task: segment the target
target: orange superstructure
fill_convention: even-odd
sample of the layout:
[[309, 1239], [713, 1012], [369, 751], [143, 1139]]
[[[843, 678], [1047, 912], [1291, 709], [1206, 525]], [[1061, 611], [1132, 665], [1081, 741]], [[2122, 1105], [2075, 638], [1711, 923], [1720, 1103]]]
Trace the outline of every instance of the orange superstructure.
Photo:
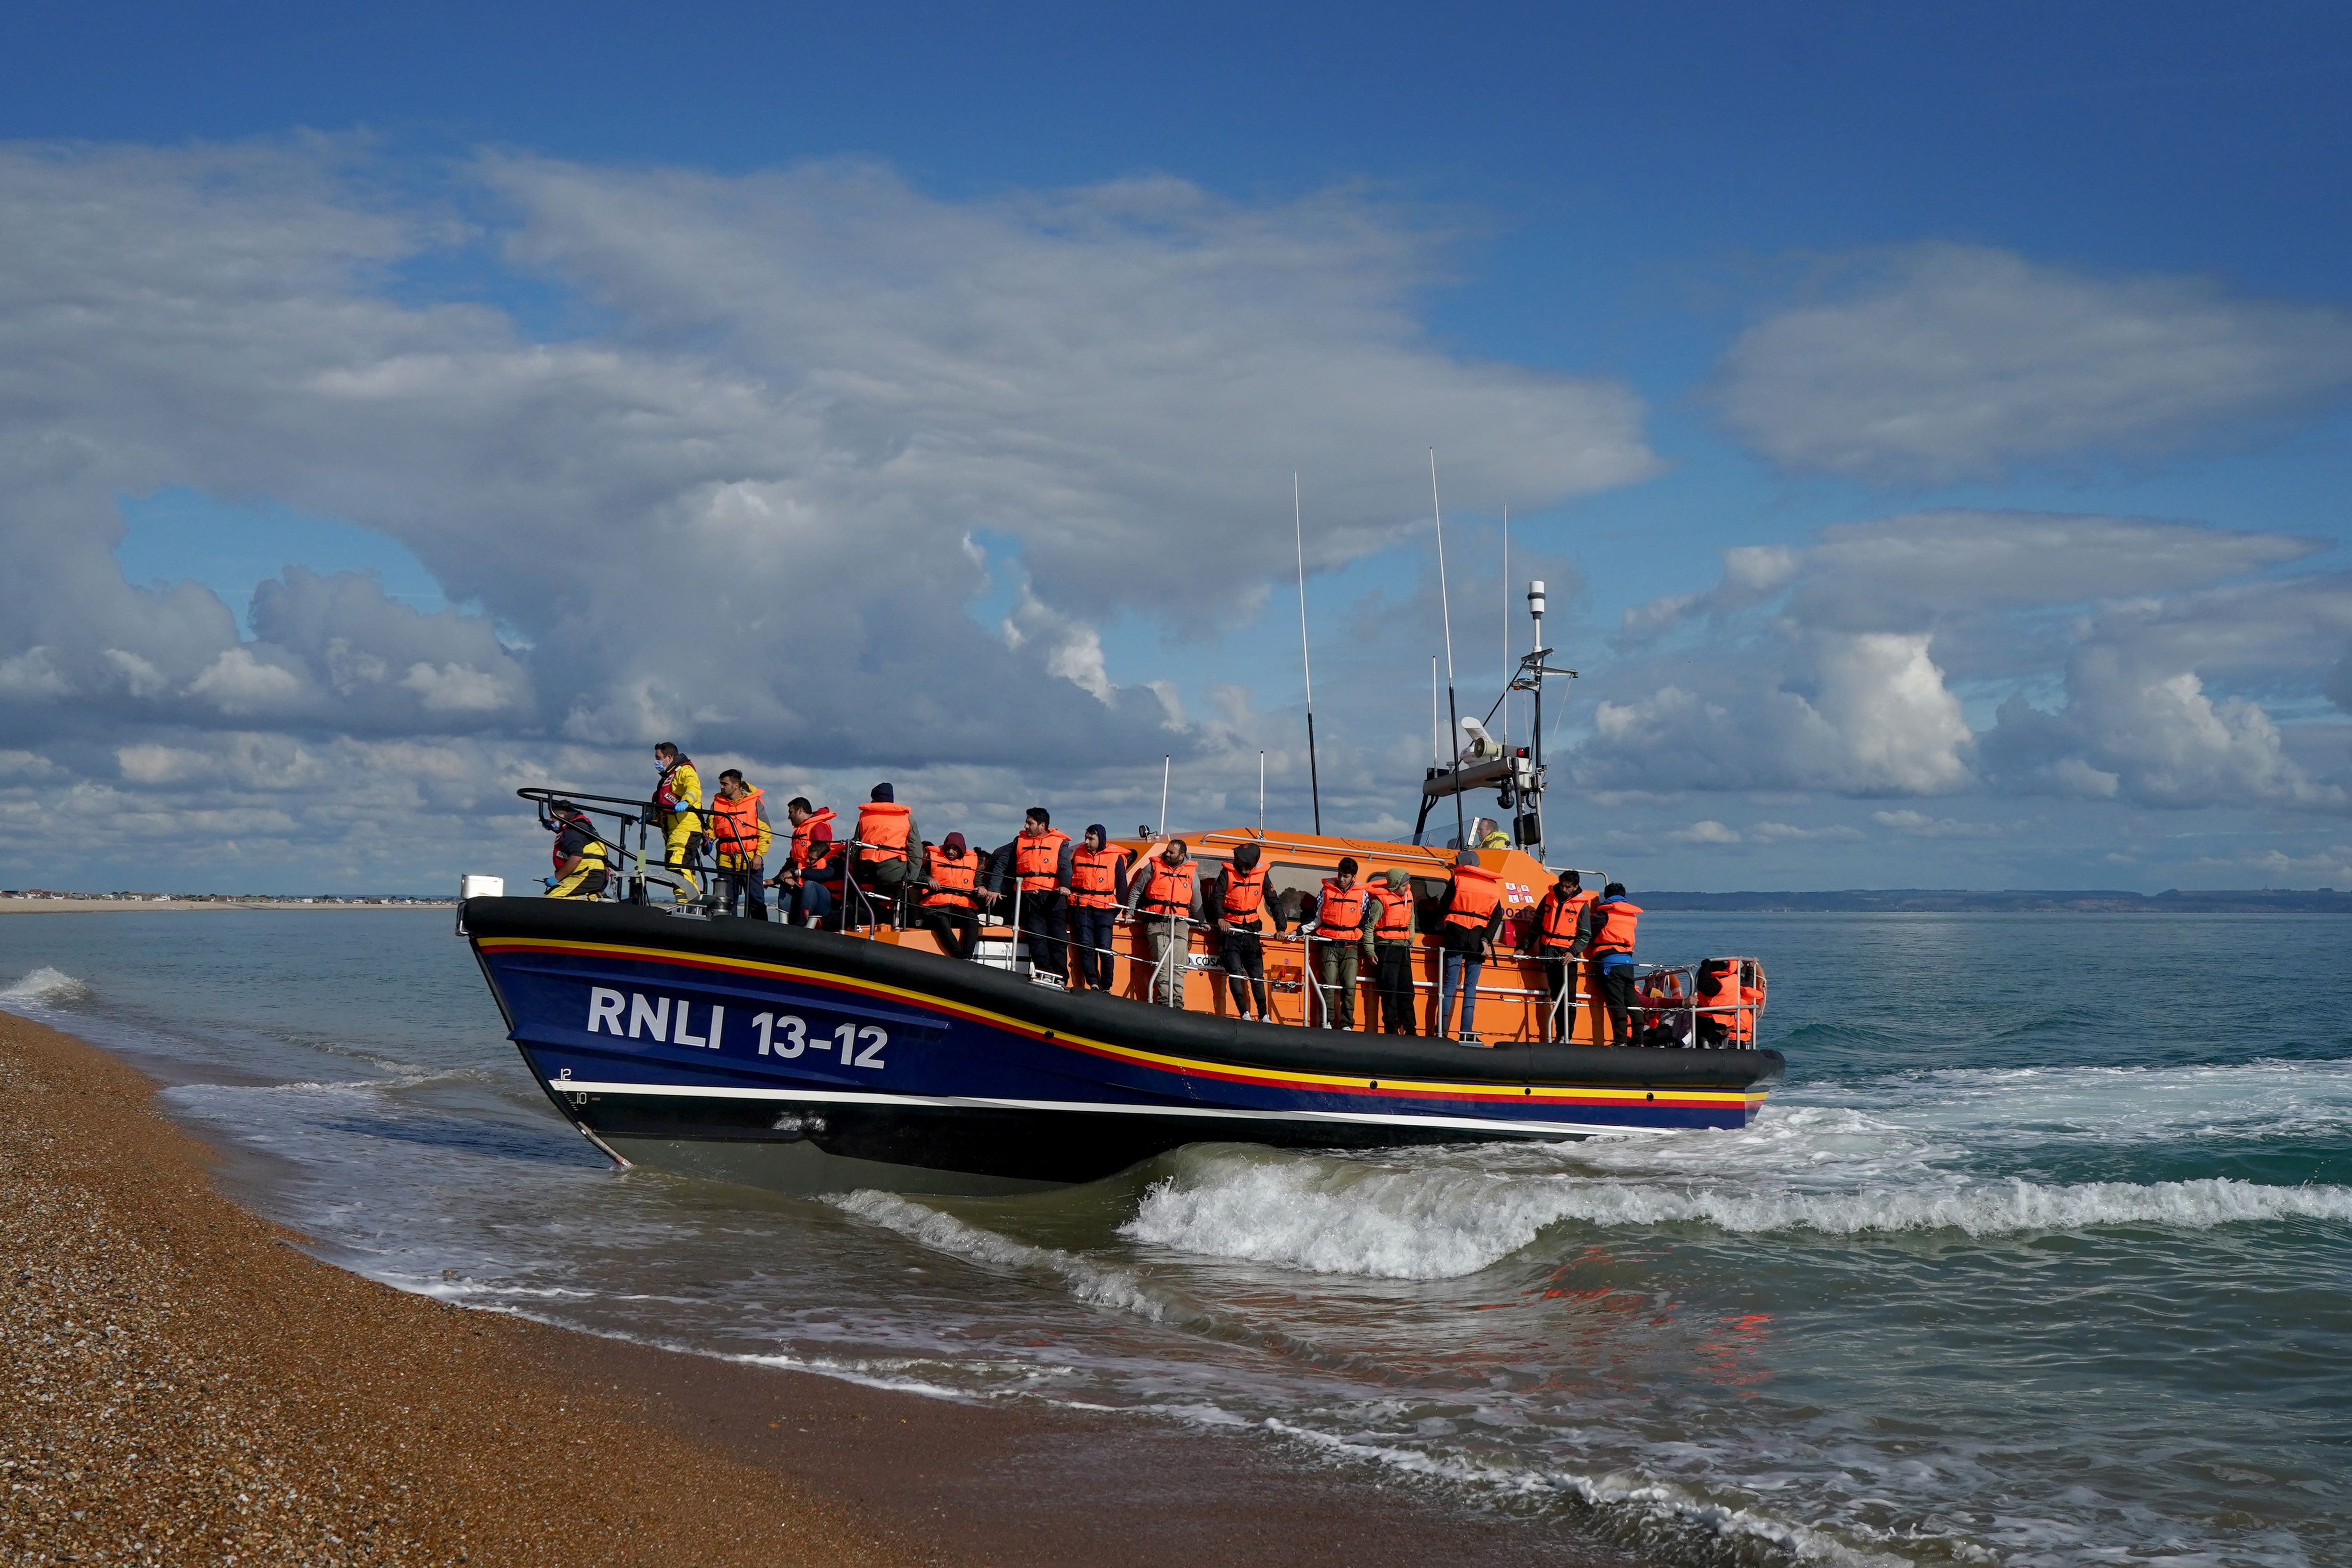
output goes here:
[[[1316, 971], [1307, 949], [1319, 940], [1299, 930], [1322, 886], [1344, 856], [1358, 861], [1360, 884], [1369, 885], [1391, 869], [1403, 869], [1412, 879], [1416, 914], [1416, 1031], [1427, 1035], [1433, 1026], [1438, 979], [1436, 947], [1427, 913], [1444, 891], [1457, 852], [1445, 848], [1334, 837], [1234, 829], [1112, 840], [1139, 866], [1171, 837], [1185, 838], [1204, 886], [1213, 881], [1239, 844], [1259, 845], [1266, 905], [1283, 927], [1269, 919], [1262, 939], [1275, 1021], [1292, 1025], [1321, 1021], [1307, 988]], [[1479, 865], [1497, 879], [1505, 921], [1478, 986], [1478, 1031], [1487, 1045], [1530, 1043], [1547, 1038], [1542, 1015], [1548, 1005], [1541, 962], [1526, 953], [1538, 903], [1556, 879], [1533, 856], [1516, 848], [1475, 851]], [[1233, 1006], [1219, 967], [1219, 937], [1205, 927], [1192, 932], [1182, 1004], [1185, 1009], [1226, 1016]], [[1122, 923], [1116, 937], [1115, 993], [1149, 1005], [1153, 960], [1141, 926]], [[1580, 975], [1563, 1040], [1590, 1044], [1608, 1038], [1606, 1021], [1597, 1021], [1592, 988]], [[1380, 1016], [1369, 964], [1360, 973], [1356, 1017], [1366, 1021]], [[883, 928], [877, 939], [926, 950], [937, 949], [928, 931]], [[982, 942], [1010, 944], [1014, 933], [1002, 924], [982, 928]]]

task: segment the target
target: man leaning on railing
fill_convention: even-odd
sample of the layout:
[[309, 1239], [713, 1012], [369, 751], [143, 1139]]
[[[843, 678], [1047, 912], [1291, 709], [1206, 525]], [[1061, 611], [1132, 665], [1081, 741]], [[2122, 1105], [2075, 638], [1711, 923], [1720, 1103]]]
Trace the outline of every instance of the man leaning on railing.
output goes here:
[[1129, 879], [1130, 916], [1144, 920], [1153, 955], [1153, 999], [1171, 1006], [1181, 1006], [1189, 962], [1191, 931], [1202, 918], [1203, 906], [1197, 863], [1191, 860], [1185, 840], [1171, 839], [1160, 854], [1150, 858]]

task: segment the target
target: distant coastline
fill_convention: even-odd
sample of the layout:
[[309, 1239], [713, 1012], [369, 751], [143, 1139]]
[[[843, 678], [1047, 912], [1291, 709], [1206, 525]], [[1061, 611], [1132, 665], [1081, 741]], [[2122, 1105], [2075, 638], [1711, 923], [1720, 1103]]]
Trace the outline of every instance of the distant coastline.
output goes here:
[[0, 913], [222, 911], [226, 910], [320, 910], [453, 909], [455, 899], [391, 896], [323, 896], [275, 898], [257, 896], [88, 894], [0, 891]]
[[1642, 891], [1634, 896], [1650, 911], [1828, 912], [2111, 912], [2151, 914], [2284, 912], [2352, 913], [2352, 891], [2316, 889], [2168, 890], [2152, 895], [2119, 890], [2014, 889], [1999, 891], [1914, 889], [1737, 892]]

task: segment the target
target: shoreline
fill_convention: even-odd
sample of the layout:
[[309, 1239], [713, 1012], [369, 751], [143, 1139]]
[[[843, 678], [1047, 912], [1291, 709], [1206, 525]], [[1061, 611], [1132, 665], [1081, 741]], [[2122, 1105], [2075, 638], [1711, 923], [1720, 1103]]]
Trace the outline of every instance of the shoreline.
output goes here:
[[146, 900], [85, 899], [0, 899], [0, 914], [117, 912], [131, 913], [177, 912], [413, 912], [420, 910], [455, 911], [455, 901], [405, 903], [312, 902], [263, 900]]
[[11, 1267], [0, 1271], [0, 1529], [16, 1562], [215, 1559], [492, 1563], [598, 1560], [626, 1563], [996, 1564], [1115, 1568], [1208, 1555], [1225, 1568], [1332, 1563], [1418, 1568], [1435, 1556], [1466, 1568], [1626, 1568], [1633, 1562], [1560, 1518], [1475, 1511], [1357, 1469], [1306, 1462], [1260, 1436], [1197, 1431], [1113, 1412], [960, 1403], [603, 1338], [402, 1292], [310, 1258], [301, 1237], [240, 1207], [214, 1186], [221, 1156], [156, 1108], [154, 1081], [101, 1048], [14, 1014], [0, 1013], [0, 1233]]

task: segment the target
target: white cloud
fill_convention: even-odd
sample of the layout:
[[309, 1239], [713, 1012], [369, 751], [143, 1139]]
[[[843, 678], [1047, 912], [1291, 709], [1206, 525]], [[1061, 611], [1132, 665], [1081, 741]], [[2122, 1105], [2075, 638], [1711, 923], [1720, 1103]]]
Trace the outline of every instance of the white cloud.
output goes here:
[[[1574, 753], [1573, 771], [1580, 786], [1746, 789], [1794, 787], [1849, 794], [1934, 794], [1965, 786], [1971, 777], [1964, 753], [1973, 740], [1958, 704], [1929, 655], [1927, 636], [1820, 634], [1777, 644], [1767, 658], [1726, 655], [1678, 664], [1674, 679], [1628, 701], [1601, 699], [1593, 711], [1594, 739]], [[1611, 677], [1612, 685], [1637, 683], [1644, 671], [1637, 667]]]
[[[0, 721], [105, 785], [128, 823], [145, 791], [226, 824], [229, 803], [196, 804], [272, 727], [304, 735], [308, 761], [395, 741], [463, 759], [467, 798], [488, 802], [555, 756], [593, 781], [572, 742], [636, 748], [658, 735], [781, 769], [984, 775], [987, 801], [1026, 801], [1021, 771], [1115, 796], [1124, 769], [1168, 751], [1219, 758], [1256, 719], [1189, 721], [1139, 672], [1117, 684], [1101, 634], [1129, 616], [1179, 637], [1256, 613], [1260, 579], [1288, 569], [1287, 475], [1307, 473], [1310, 567], [1343, 565], [1423, 527], [1418, 475], [1432, 441], [1449, 462], [1451, 505], [1541, 504], [1653, 473], [1640, 402], [1620, 384], [1463, 359], [1424, 337], [1414, 301], [1444, 268], [1447, 237], [1350, 195], [1250, 205], [1161, 179], [962, 203], [932, 198], [872, 165], [811, 166], [736, 178], [486, 157], [451, 197], [497, 208], [491, 239], [515, 267], [593, 303], [600, 331], [541, 343], [495, 308], [389, 289], [394, 272], [469, 236], [347, 147], [310, 141], [289, 147], [0, 149]], [[410, 547], [464, 612], [417, 615], [365, 575], [291, 569], [257, 589], [248, 637], [209, 589], [123, 583], [115, 500], [174, 485], [271, 500], [383, 532]], [[420, 806], [385, 780], [377, 814], [340, 827], [310, 805], [237, 827], [242, 854], [316, 849]], [[974, 530], [1017, 551], [1026, 586], [1016, 647], [966, 613], [987, 584]], [[1270, 761], [1304, 773], [1286, 742]]]
[[2352, 387], [2352, 314], [2335, 308], [2241, 299], [2207, 279], [2182, 277], [2099, 278], [2032, 262], [2003, 250], [1933, 243], [1876, 258], [1824, 301], [1784, 308], [1743, 333], [1724, 359], [1715, 390], [1732, 429], [1780, 464], [1885, 480], [1934, 482], [1998, 474], [2013, 465], [2095, 455], [2162, 453], [2247, 423], [2298, 414]]
[[[2310, 539], [2130, 518], [1949, 510], [1832, 527], [1801, 549], [1727, 553], [1724, 576], [1711, 588], [1658, 602], [1630, 617], [1619, 646], [1640, 656], [1593, 676], [1593, 739], [1572, 752], [1579, 782], [1664, 789], [1815, 788], [1853, 795], [1935, 795], [1980, 788], [2171, 808], [2265, 805], [2334, 812], [2352, 803], [2325, 767], [2299, 759], [2263, 693], [2306, 702], [2322, 692], [2352, 629], [2352, 574], [2264, 575], [2324, 548]], [[1965, 680], [1978, 696], [2007, 694], [1990, 731], [1972, 734], [1953, 686]], [[1881, 825], [1921, 830], [1881, 815]]]
[[1685, 828], [1670, 831], [1664, 836], [1668, 839], [1679, 843], [1703, 845], [1736, 845], [1743, 842], [1742, 836], [1721, 822], [1710, 818], [1691, 823]]
[[281, 666], [262, 661], [252, 649], [241, 647], [224, 650], [189, 686], [189, 694], [206, 700], [225, 714], [240, 717], [285, 712], [303, 695], [304, 684], [300, 677]]

